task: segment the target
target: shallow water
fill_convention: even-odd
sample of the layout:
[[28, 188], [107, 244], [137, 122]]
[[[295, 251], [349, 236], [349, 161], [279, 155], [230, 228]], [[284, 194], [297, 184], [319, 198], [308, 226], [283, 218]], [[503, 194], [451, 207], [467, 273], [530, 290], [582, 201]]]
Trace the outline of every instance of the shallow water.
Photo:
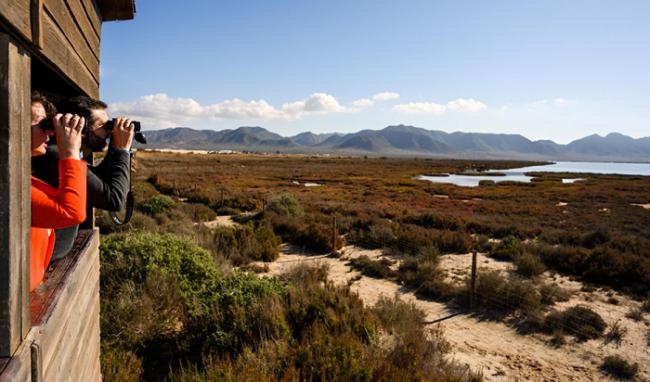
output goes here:
[[[443, 176], [419, 176], [415, 179], [426, 180], [435, 183], [442, 183], [453, 184], [465, 187], [477, 187], [482, 180], [488, 180], [496, 182], [510, 181], [527, 183], [531, 181], [533, 177], [526, 175], [526, 173], [537, 172], [553, 172], [607, 174], [628, 175], [637, 175], [650, 176], [650, 163], [624, 163], [602, 162], [558, 162], [550, 165], [533, 166], [503, 170], [487, 170], [505, 174], [505, 176], [476, 175], [454, 174]], [[583, 178], [575, 177], [577, 178], [566, 178], [562, 179], [562, 183], [572, 183], [583, 180]]]

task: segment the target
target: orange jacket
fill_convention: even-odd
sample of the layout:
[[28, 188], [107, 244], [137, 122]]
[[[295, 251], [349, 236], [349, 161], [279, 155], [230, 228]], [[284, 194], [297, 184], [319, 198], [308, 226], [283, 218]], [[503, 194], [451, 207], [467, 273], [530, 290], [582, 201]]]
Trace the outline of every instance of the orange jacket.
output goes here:
[[63, 228], [79, 224], [86, 219], [86, 161], [68, 158], [59, 160], [59, 190], [55, 189], [48, 184], [34, 177], [31, 178], [31, 219], [32, 225], [30, 239], [30, 291], [34, 290], [37, 285], [41, 283], [51, 257], [54, 245], [54, 229]]

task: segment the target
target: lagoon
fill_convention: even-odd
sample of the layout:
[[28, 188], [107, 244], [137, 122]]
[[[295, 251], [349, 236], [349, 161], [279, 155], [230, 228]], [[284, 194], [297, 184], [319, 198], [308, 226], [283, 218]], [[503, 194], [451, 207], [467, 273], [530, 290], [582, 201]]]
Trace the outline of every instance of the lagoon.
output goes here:
[[[572, 173], [581, 174], [587, 173], [598, 174], [635, 175], [650, 176], [650, 163], [589, 162], [558, 162], [548, 165], [532, 166], [502, 170], [488, 170], [487, 173], [492, 172], [497, 172], [504, 175], [449, 174], [440, 176], [419, 176], [415, 179], [426, 180], [435, 183], [446, 183], [466, 187], [477, 187], [482, 180], [488, 180], [496, 182], [510, 181], [527, 183], [531, 181], [533, 177], [525, 174], [536, 172]], [[577, 176], [562, 179], [562, 183], [573, 183], [584, 179]]]

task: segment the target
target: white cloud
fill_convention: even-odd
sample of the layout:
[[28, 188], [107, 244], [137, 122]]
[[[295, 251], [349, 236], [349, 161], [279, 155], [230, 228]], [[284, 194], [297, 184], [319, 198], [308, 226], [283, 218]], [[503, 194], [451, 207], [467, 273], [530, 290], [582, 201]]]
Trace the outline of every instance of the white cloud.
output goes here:
[[429, 102], [411, 102], [413, 103], [401, 104], [394, 106], [394, 110], [405, 113], [410, 113], [429, 114], [440, 115], [444, 114], [446, 110], [445, 106], [440, 104]]
[[303, 114], [321, 114], [341, 112], [346, 111], [346, 108], [339, 104], [336, 98], [331, 95], [324, 93], [314, 93], [305, 100], [284, 104], [282, 107], [282, 112], [288, 117], [298, 118]]
[[400, 94], [393, 92], [383, 92], [375, 94], [372, 98], [373, 100], [378, 101], [386, 101], [400, 98]]
[[469, 98], [471, 99], [459, 99], [452, 101], [448, 102], [446, 106], [450, 111], [459, 112], [475, 112], [483, 110], [487, 108], [486, 105], [476, 100]]
[[431, 102], [414, 102], [405, 104], [401, 104], [394, 106], [394, 110], [404, 113], [412, 113], [425, 114], [442, 115], [448, 111], [453, 112], [475, 112], [483, 110], [487, 108], [487, 106], [481, 102], [473, 99], [459, 99], [447, 102], [446, 104], [442, 104]]
[[363, 99], [360, 99], [353, 101], [351, 105], [354, 107], [358, 107], [360, 108], [372, 106], [374, 103], [374, 101], [370, 99], [366, 98], [361, 98]]

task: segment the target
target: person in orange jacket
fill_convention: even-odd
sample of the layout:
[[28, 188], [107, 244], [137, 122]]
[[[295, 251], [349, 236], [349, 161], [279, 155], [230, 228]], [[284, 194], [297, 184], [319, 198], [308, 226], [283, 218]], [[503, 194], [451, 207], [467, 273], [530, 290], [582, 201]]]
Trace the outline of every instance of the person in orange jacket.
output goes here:
[[48, 100], [43, 96], [36, 92], [32, 94], [31, 113], [31, 157], [45, 154], [49, 137], [55, 134], [60, 155], [59, 166], [59, 187], [56, 189], [32, 175], [31, 180], [30, 282], [30, 291], [34, 290], [42, 281], [54, 248], [54, 229], [64, 228], [78, 224], [84, 221], [86, 217], [86, 163], [80, 159], [80, 150], [84, 118], [70, 114], [63, 115], [57, 114], [52, 118], [47, 114], [46, 109], [53, 109]]

